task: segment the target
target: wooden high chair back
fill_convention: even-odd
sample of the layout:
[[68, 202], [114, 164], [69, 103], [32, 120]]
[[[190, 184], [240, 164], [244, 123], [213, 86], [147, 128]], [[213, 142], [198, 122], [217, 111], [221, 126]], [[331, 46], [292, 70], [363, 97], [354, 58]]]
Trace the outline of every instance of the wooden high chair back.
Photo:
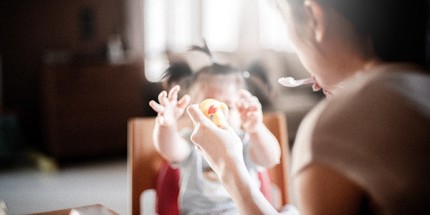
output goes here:
[[[129, 119], [128, 124], [128, 160], [127, 164], [129, 181], [129, 191], [131, 195], [130, 204], [132, 215], [140, 215], [140, 196], [142, 192], [148, 189], [155, 189], [158, 173], [164, 162], [164, 160], [155, 149], [152, 138], [155, 117], [137, 117]], [[281, 162], [269, 170], [269, 173], [272, 184], [276, 186], [279, 197], [277, 205], [281, 206], [288, 203], [288, 170], [289, 152], [286, 117], [283, 113], [274, 112], [264, 113], [264, 123], [279, 141], [281, 150]], [[186, 122], [180, 120], [178, 123], [181, 128]]]

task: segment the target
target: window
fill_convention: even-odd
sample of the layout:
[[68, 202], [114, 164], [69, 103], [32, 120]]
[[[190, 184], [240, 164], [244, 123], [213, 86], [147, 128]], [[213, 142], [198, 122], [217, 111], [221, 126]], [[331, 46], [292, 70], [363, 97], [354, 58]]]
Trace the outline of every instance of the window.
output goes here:
[[203, 0], [202, 16], [203, 22], [202, 24], [203, 36], [207, 42], [208, 46], [214, 51], [234, 52], [237, 48], [239, 36], [240, 24], [241, 10], [240, 12], [241, 0]]
[[144, 20], [145, 72], [146, 78], [150, 81], [159, 81], [163, 72], [168, 66], [167, 52], [179, 53], [183, 53], [192, 45], [201, 44], [203, 37], [212, 51], [218, 52], [239, 52], [243, 49], [252, 50], [270, 49], [276, 51], [290, 51], [285, 26], [280, 15], [268, 0], [155, 0], [144, 0]]
[[164, 58], [164, 53], [166, 50], [167, 32], [167, 9], [166, 11], [167, 3], [166, 5], [167, 0], [145, 0], [143, 5], [144, 13], [144, 43], [145, 65], [145, 74], [146, 78], [150, 81], [158, 81], [161, 77], [162, 72], [159, 71], [164, 71], [167, 64]]
[[289, 41], [286, 27], [282, 17], [275, 7], [276, 6], [269, 3], [268, 0], [258, 0], [258, 6], [260, 17], [259, 21], [260, 33], [260, 43], [262, 47], [273, 50], [278, 51], [292, 51], [291, 45], [290, 45]]

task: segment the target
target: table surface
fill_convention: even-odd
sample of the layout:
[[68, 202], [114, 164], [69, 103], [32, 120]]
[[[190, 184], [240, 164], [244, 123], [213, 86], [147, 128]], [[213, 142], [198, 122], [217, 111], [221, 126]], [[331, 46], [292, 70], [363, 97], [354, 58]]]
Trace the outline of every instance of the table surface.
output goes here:
[[64, 209], [52, 211], [43, 212], [39, 213], [35, 213], [32, 215], [119, 215], [118, 213], [100, 204], [96, 204], [92, 205], [82, 206], [77, 207]]

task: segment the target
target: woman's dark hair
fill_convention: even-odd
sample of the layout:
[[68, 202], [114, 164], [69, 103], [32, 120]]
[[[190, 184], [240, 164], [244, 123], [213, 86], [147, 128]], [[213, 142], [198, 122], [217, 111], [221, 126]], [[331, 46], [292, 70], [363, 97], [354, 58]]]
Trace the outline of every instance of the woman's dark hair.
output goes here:
[[427, 16], [428, 11], [427, 4], [427, 0], [406, 1], [404, 0], [351, 0], [347, 1], [343, 0], [319, 0], [322, 1], [333, 2], [332, 5], [354, 24], [359, 31], [364, 34], [371, 34], [375, 52], [382, 60], [391, 61], [409, 61], [418, 63], [424, 65], [426, 60], [426, 50]]
[[[408, 61], [417, 63], [423, 65], [427, 65], [427, 29], [429, 28], [428, 21], [428, 0], [415, 0], [411, 1], [403, 0], [315, 0], [324, 5], [329, 5], [334, 8], [354, 25], [358, 32], [364, 35], [369, 35], [372, 39], [374, 51], [380, 59], [388, 61]], [[299, 7], [303, 4], [303, 0], [287, 0], [295, 7]], [[294, 14], [299, 14], [299, 11]]]

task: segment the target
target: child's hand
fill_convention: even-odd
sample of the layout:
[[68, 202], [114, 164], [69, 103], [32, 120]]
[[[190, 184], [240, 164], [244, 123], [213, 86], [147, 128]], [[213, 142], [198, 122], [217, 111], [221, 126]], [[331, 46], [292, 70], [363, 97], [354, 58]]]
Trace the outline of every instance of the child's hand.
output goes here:
[[152, 99], [149, 104], [153, 110], [157, 112], [158, 114], [156, 119], [161, 126], [170, 126], [174, 124], [179, 117], [181, 117], [189, 103], [190, 103], [190, 95], [185, 95], [180, 99], [178, 101], [178, 93], [180, 89], [179, 85], [175, 85], [168, 93], [168, 95], [166, 91], [162, 91], [158, 96], [158, 103]]
[[259, 101], [257, 97], [253, 96], [250, 92], [246, 90], [242, 90], [240, 93], [240, 99], [237, 106], [240, 114], [243, 129], [248, 132], [251, 133], [255, 132], [263, 122], [263, 115], [261, 103]]

